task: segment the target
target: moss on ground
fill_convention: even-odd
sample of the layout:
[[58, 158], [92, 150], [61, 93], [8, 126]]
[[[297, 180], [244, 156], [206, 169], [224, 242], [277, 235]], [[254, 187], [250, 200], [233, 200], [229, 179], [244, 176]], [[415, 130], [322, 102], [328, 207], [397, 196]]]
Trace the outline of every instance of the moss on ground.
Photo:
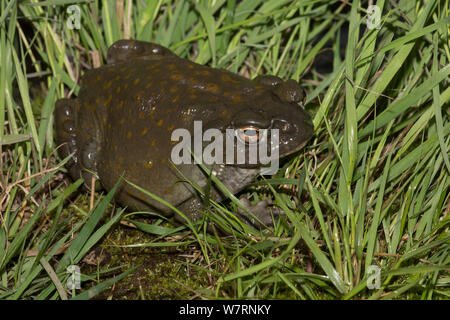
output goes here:
[[[102, 248], [108, 258], [99, 266], [91, 265], [84, 263], [81, 269], [84, 274], [96, 274], [98, 270], [105, 270], [119, 266], [123, 266], [120, 270], [116, 270], [113, 274], [117, 274], [135, 266], [139, 266], [134, 272], [97, 296], [96, 299], [185, 299], [194, 295], [196, 289], [207, 286], [206, 280], [189, 267], [182, 255], [187, 253], [183, 250], [171, 247], [149, 247], [144, 245], [149, 242], [155, 237], [138, 230], [121, 225], [117, 225], [99, 244], [96, 248]], [[141, 244], [143, 246], [131, 247], [126, 246]], [[110, 272], [107, 276], [113, 276]]]

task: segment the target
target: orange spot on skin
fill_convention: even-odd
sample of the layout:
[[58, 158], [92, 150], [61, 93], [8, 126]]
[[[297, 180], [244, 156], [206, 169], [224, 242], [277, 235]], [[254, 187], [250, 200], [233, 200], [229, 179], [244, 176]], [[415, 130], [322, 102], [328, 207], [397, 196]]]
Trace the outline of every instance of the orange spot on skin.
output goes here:
[[173, 102], [177, 102], [178, 101], [180, 97], [178, 95], [174, 97], [171, 101]]
[[242, 102], [242, 96], [239, 94], [233, 94], [231, 97], [232, 101], [237, 103], [238, 102]]
[[149, 116], [149, 117], [152, 121], [154, 119], [155, 109], [154, 108], [150, 111]]
[[198, 79], [194, 77], [190, 77], [189, 79], [189, 83], [192, 85], [197, 85], [199, 84], [199, 80]]
[[206, 83], [205, 90], [213, 93], [218, 93], [220, 91], [218, 85], [214, 83], [208, 83], [207, 85]]
[[151, 144], [152, 147], [156, 147], [157, 143], [157, 140], [156, 139], [152, 139]]
[[149, 169], [153, 167], [153, 161], [150, 160], [145, 162], [145, 166], [148, 170]]
[[97, 105], [100, 104], [100, 99], [98, 96], [95, 100], [95, 102]]
[[164, 122], [163, 119], [160, 119], [159, 121], [158, 119], [157, 126], [161, 127], [162, 126]]
[[148, 88], [152, 87], [154, 85], [152, 84], [154, 83], [151, 82], [147, 83], [145, 87]]
[[126, 139], [131, 139], [132, 135], [131, 131], [128, 131], [126, 137], [128, 138]]
[[230, 115], [228, 111], [229, 110], [224, 109], [223, 111], [222, 109], [221, 116], [222, 117], [228, 118]]
[[145, 117], [145, 113], [141, 111], [138, 116], [141, 120], [142, 119]]
[[174, 125], [170, 125], [169, 127], [168, 125], [168, 131], [173, 131], [175, 127]]
[[173, 74], [170, 76], [170, 79], [177, 81], [181, 80], [183, 77], [181, 74], [177, 73]]
[[162, 164], [166, 164], [167, 162], [167, 161], [164, 157], [161, 161]]
[[202, 70], [198, 70], [194, 72], [194, 75], [203, 76], [207, 77], [211, 75], [211, 72], [209, 70], [205, 70], [206, 69]]
[[134, 85], [140, 84], [138, 83], [142, 80], [139, 78], [137, 78], [133, 81]]
[[141, 132], [141, 135], [145, 135], [148, 131], [149, 130], [145, 127]]
[[112, 84], [112, 80], [109, 81], [104, 84], [104, 89], [109, 89], [110, 88]]
[[110, 103], [112, 99], [112, 95], [110, 94], [106, 100], [104, 102], [104, 106], [107, 106], [109, 103], [110, 105]]
[[232, 82], [234, 81], [231, 76], [225, 73], [226, 74], [223, 74], [221, 75], [221, 79], [225, 82]]
[[124, 124], [125, 120], [125, 119], [122, 118], [119, 122], [120, 125]]

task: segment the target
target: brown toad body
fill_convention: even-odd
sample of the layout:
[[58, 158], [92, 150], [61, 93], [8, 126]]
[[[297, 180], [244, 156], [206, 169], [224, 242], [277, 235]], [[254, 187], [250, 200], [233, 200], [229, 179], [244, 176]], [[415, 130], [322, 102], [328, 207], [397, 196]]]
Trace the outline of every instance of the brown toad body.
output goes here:
[[[171, 136], [174, 129], [185, 128], [193, 134], [194, 121], [201, 121], [204, 129], [210, 128], [239, 130], [243, 128], [266, 129], [279, 129], [280, 136], [279, 153], [280, 158], [299, 150], [311, 137], [313, 129], [310, 117], [298, 104], [303, 97], [301, 87], [293, 80], [284, 81], [274, 76], [261, 76], [251, 80], [221, 69], [215, 69], [180, 58], [164, 47], [151, 43], [129, 40], [120, 40], [109, 47], [107, 65], [86, 72], [82, 80], [78, 97], [74, 99], [61, 99], [57, 102], [55, 118], [58, 144], [64, 144], [61, 148], [61, 157], [75, 153], [67, 166], [70, 174], [75, 179], [82, 177], [89, 183], [91, 172], [96, 173], [104, 189], [111, 190], [121, 176], [169, 202], [196, 220], [204, 204], [188, 182], [180, 182], [182, 175], [202, 187], [208, 185], [208, 178], [197, 164], [181, 164], [174, 167], [171, 161], [171, 151], [174, 146]], [[258, 166], [234, 165], [208, 166], [234, 195], [244, 189], [260, 172]], [[168, 215], [172, 213], [170, 209], [126, 183], [122, 183], [115, 196], [116, 200], [121, 204], [137, 210], [159, 212]], [[213, 188], [210, 193], [215, 200], [220, 201], [224, 198], [221, 192]], [[262, 212], [259, 217], [267, 223], [271, 214]]]

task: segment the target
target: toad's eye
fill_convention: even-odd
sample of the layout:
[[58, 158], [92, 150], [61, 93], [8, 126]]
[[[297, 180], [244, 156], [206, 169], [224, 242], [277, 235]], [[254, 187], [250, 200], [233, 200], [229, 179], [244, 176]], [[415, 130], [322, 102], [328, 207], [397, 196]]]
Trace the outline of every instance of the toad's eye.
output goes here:
[[251, 126], [247, 126], [247, 127], [240, 128], [236, 130], [236, 135], [242, 140], [247, 143], [257, 143], [261, 136], [259, 128]]

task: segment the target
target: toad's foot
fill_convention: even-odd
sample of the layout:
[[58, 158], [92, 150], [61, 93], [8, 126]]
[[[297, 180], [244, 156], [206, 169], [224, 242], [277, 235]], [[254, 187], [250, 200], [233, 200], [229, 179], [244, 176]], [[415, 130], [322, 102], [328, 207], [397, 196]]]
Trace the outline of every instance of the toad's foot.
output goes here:
[[266, 226], [274, 226], [274, 219], [276, 220], [278, 216], [285, 214], [281, 209], [272, 206], [273, 202], [271, 199], [261, 200], [256, 205], [251, 205], [249, 200], [246, 197], [246, 195], [242, 195], [239, 200], [247, 210], [251, 212], [255, 216], [264, 224], [262, 225], [257, 221], [248, 213], [244, 210], [238, 207], [238, 212], [240, 216], [247, 222], [258, 229], [262, 229]]

